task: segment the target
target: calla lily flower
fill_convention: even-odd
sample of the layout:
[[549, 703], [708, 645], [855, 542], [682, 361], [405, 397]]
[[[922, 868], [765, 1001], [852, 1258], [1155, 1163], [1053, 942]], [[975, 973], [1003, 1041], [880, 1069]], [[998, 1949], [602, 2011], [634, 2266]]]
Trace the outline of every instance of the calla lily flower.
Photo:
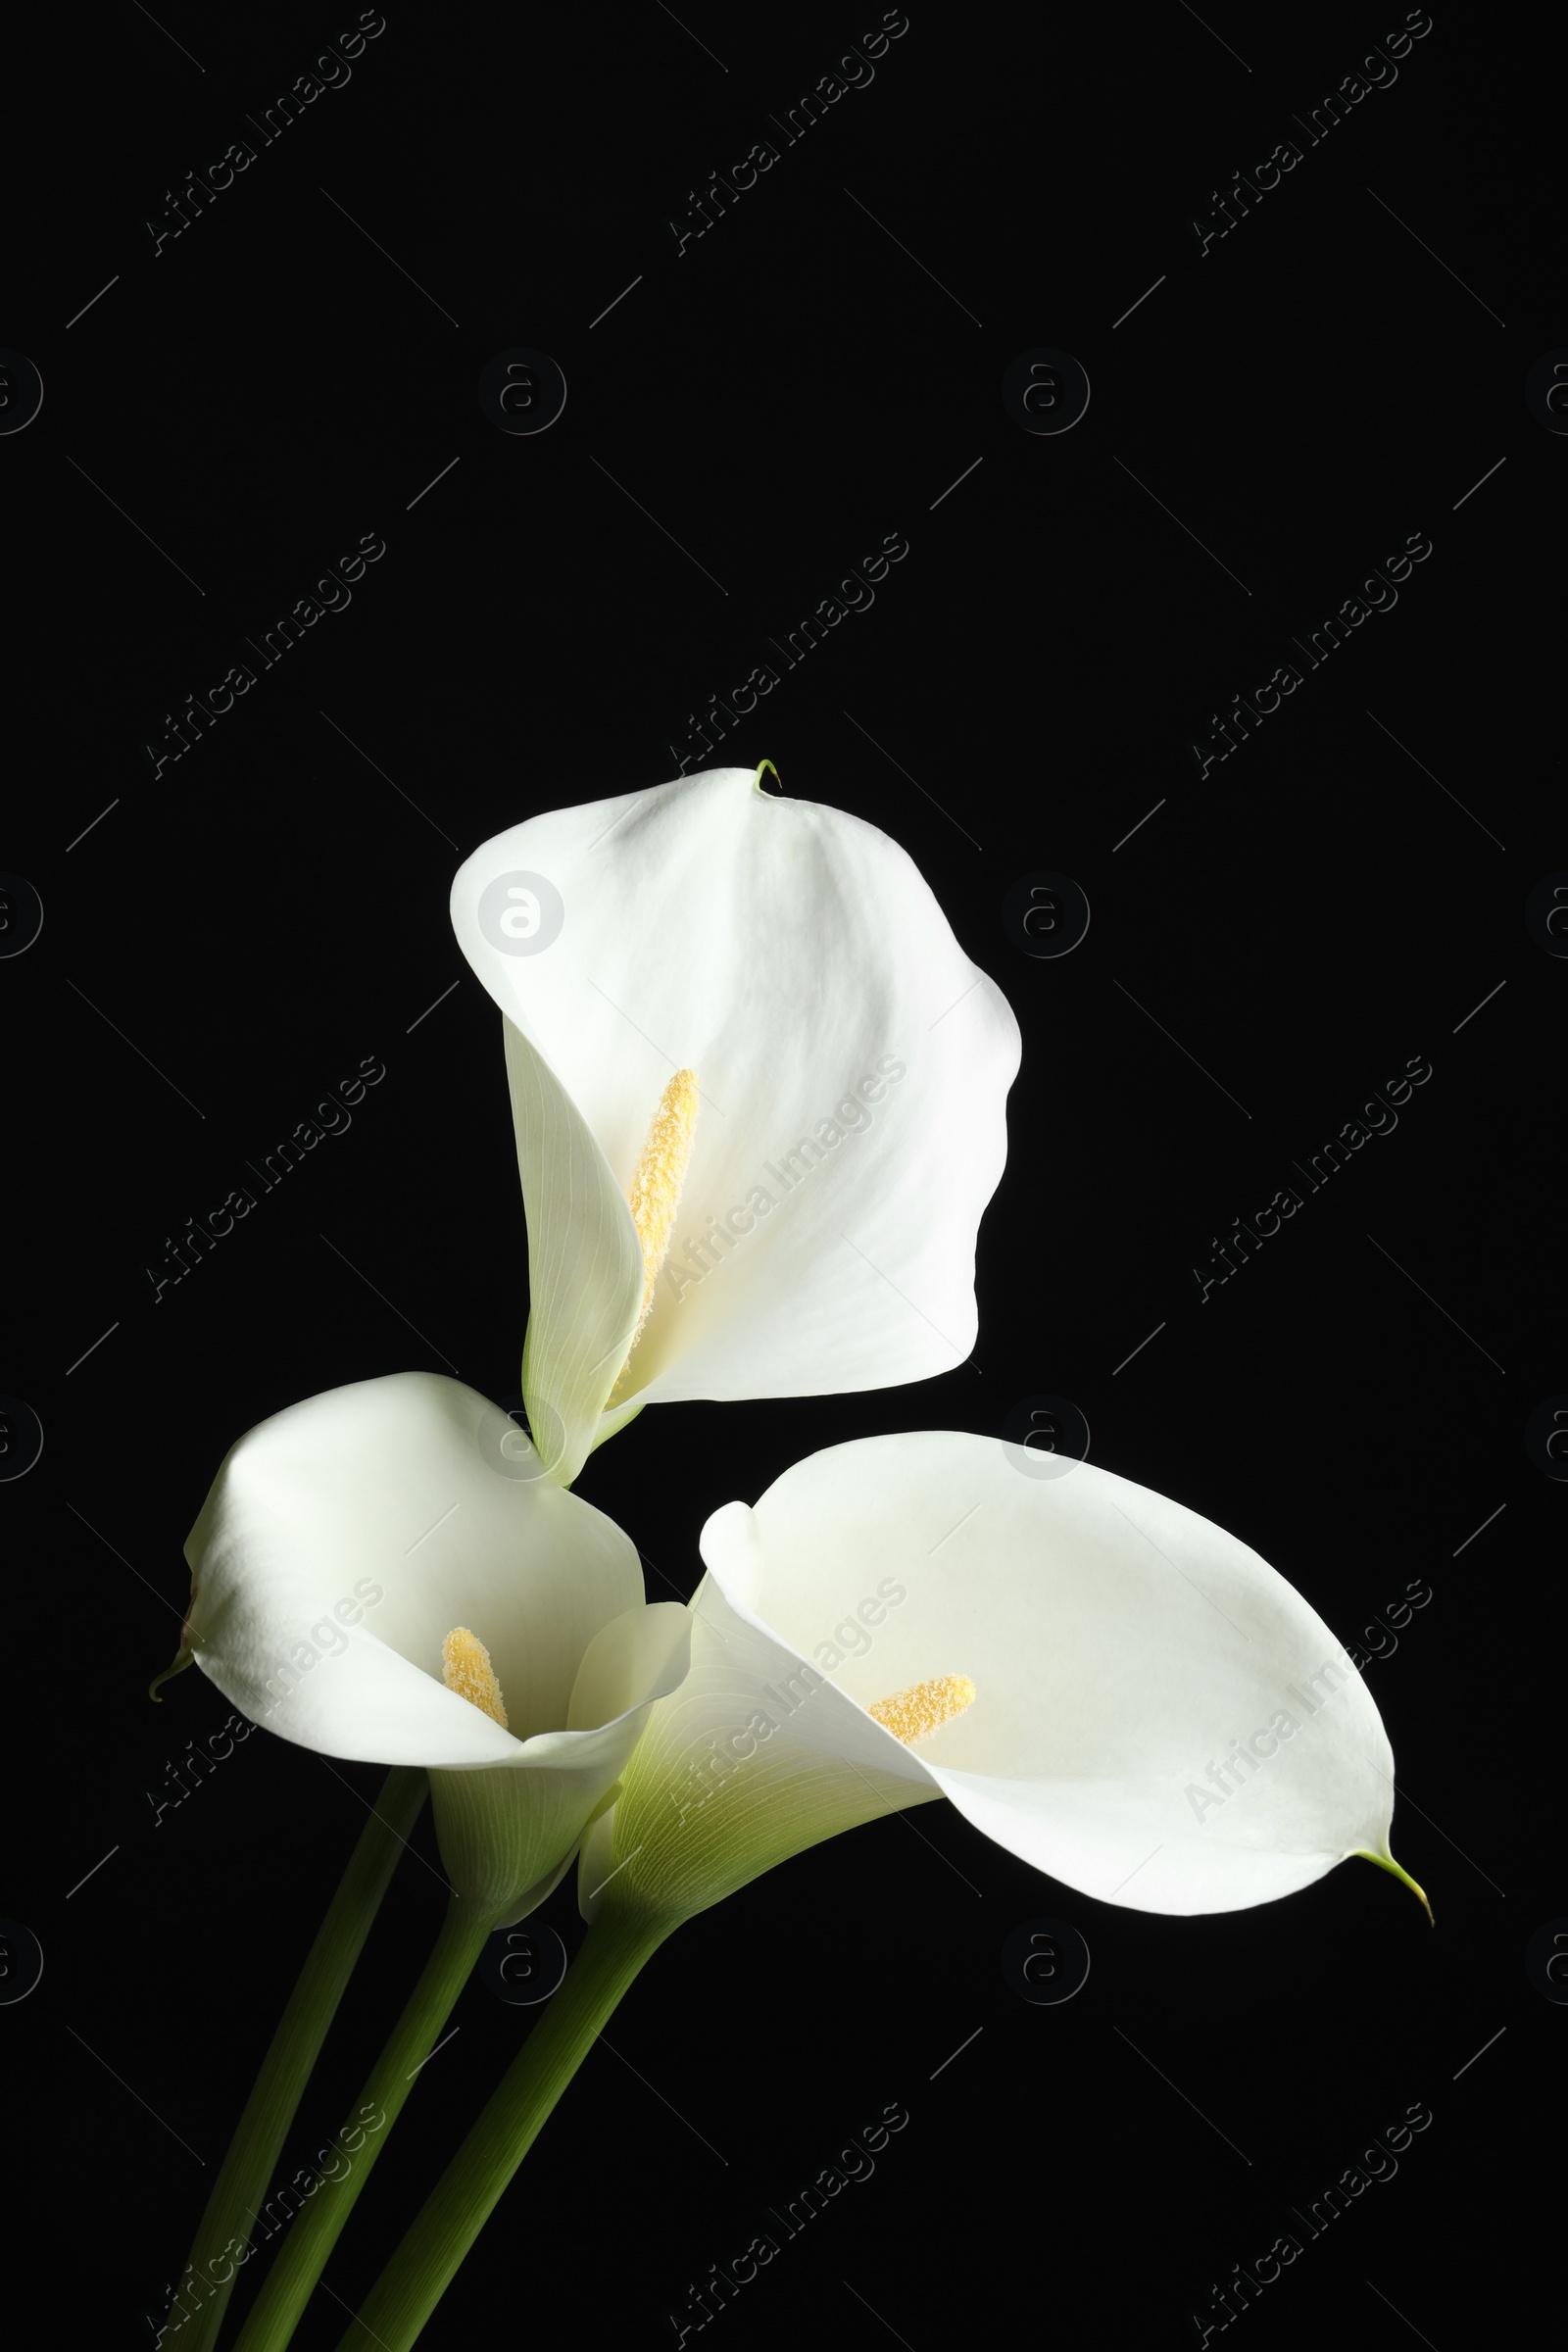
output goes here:
[[1303, 1888], [1352, 1853], [1379, 1862], [1415, 1888], [1389, 1853], [1394, 1758], [1367, 1686], [1311, 1605], [1252, 1550], [1184, 1505], [1086, 1463], [1061, 1463], [988, 1438], [949, 1432], [878, 1437], [817, 1452], [784, 1474], [753, 1508], [733, 1501], [708, 1520], [700, 1541], [707, 1573], [692, 1600], [691, 1671], [655, 1709], [619, 1790], [583, 1840], [580, 1905], [591, 1919], [602, 1902], [672, 1925], [818, 1839], [886, 1812], [945, 1796], [984, 1835], [1058, 1881], [1108, 1903], [1177, 1915], [1242, 1909]]
[[501, 1008], [529, 1239], [530, 1309], [522, 1386], [534, 1442], [552, 1479], [569, 1486], [590, 1450], [650, 1402], [843, 1393], [927, 1378], [963, 1360], [974, 1345], [974, 1236], [1005, 1161], [1004, 1099], [1019, 1062], [1018, 1027], [999, 988], [963, 955], [928, 886], [901, 847], [853, 814], [760, 790], [760, 771], [719, 767], [648, 790], [536, 816], [495, 837], [466, 861], [454, 881], [451, 917], [464, 954]]
[[564, 1872], [586, 1822], [629, 1756], [655, 1698], [676, 1686], [687, 1662], [689, 1617], [676, 1603], [645, 1605], [638, 1551], [612, 1520], [548, 1481], [527, 1439], [499, 1407], [454, 1380], [413, 1371], [347, 1386], [294, 1404], [250, 1430], [225, 1456], [184, 1548], [194, 1582], [178, 1665], [195, 1662], [232, 1704], [285, 1739], [329, 1757], [427, 1767], [441, 1855], [458, 1894], [508, 1926], [540, 1903]]

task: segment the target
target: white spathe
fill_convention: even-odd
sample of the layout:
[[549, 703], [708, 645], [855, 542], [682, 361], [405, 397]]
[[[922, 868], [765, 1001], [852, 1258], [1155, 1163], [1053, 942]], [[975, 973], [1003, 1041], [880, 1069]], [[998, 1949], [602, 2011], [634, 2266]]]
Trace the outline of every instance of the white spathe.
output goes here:
[[[587, 1913], [612, 1869], [621, 1899], [678, 1916], [703, 1907], [816, 1838], [895, 1808], [945, 1794], [986, 1836], [1053, 1877], [1099, 1899], [1152, 1912], [1187, 1914], [1246, 1908], [1306, 1886], [1353, 1852], [1392, 1864], [1393, 1756], [1366, 1686], [1316, 1610], [1254, 1551], [1186, 1506], [1089, 1464], [1063, 1463], [974, 1434], [940, 1432], [878, 1437], [819, 1451], [784, 1474], [752, 1508], [731, 1502], [704, 1526], [689, 1675], [655, 1710], [613, 1803], [583, 1841], [579, 1890]], [[951, 1674], [972, 1679], [973, 1702], [917, 1743], [906, 1746], [867, 1712], [872, 1701]]]
[[[720, 767], [639, 792], [536, 816], [495, 837], [465, 862], [452, 887], [452, 921], [466, 956], [502, 1010], [528, 1234], [531, 1307], [522, 1381], [534, 1437], [552, 1478], [569, 1485], [590, 1449], [649, 1402], [843, 1393], [927, 1378], [963, 1360], [974, 1345], [974, 1237], [1005, 1160], [1004, 1100], [1020, 1059], [1018, 1027], [1001, 991], [961, 951], [933, 894], [902, 847], [859, 818], [832, 808], [760, 791], [751, 770]], [[624, 1380], [616, 1387], [642, 1303], [644, 1260], [626, 1193], [665, 1084], [683, 1067], [695, 1070], [701, 1106], [666, 1262]]]
[[[632, 1749], [653, 1699], [678, 1683], [687, 1661], [688, 1617], [674, 1604], [646, 1605], [637, 1549], [610, 1518], [548, 1481], [526, 1438], [499, 1407], [454, 1379], [411, 1371], [346, 1386], [292, 1405], [250, 1430], [226, 1454], [184, 1548], [193, 1583], [184, 1640], [207, 1677], [255, 1722], [327, 1757], [428, 1767], [444, 1861], [462, 1890], [518, 1916], [561, 1876], [586, 1821]], [[442, 1642], [463, 1626], [487, 1646], [510, 1728], [445, 1686]]]

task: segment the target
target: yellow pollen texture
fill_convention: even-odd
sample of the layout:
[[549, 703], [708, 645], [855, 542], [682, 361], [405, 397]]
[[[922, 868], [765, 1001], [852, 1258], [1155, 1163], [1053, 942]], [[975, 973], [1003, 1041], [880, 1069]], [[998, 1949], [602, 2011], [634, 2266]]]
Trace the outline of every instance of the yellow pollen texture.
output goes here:
[[681, 1187], [693, 1145], [699, 1101], [696, 1073], [684, 1067], [667, 1083], [652, 1121], [629, 1188], [629, 1204], [643, 1253], [645, 1273], [643, 1302], [631, 1345], [634, 1348], [651, 1310], [657, 1278], [666, 1255]]
[[447, 1634], [442, 1644], [443, 1670], [446, 1687], [483, 1712], [502, 1729], [510, 1728], [499, 1683], [487, 1647], [466, 1627], [458, 1627]]
[[869, 1705], [869, 1713], [906, 1745], [920, 1740], [969, 1707], [976, 1694], [974, 1683], [965, 1675], [947, 1675], [906, 1688]]

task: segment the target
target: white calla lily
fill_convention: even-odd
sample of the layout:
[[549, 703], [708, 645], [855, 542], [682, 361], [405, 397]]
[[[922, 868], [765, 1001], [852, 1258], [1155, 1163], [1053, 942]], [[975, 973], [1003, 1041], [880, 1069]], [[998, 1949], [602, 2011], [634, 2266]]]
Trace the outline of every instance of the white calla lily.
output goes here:
[[451, 917], [463, 952], [502, 1010], [529, 1242], [530, 1310], [522, 1381], [533, 1435], [551, 1478], [569, 1485], [590, 1449], [649, 1402], [842, 1393], [927, 1378], [963, 1360], [975, 1341], [975, 1231], [1005, 1162], [1004, 1099], [1019, 1062], [1018, 1027], [1001, 990], [963, 955], [929, 888], [904, 850], [872, 826], [841, 810], [761, 791], [759, 772], [723, 767], [628, 795], [532, 817], [484, 844], [455, 877]]
[[288, 1407], [242, 1436], [224, 1459], [185, 1546], [193, 1583], [180, 1664], [193, 1659], [234, 1705], [286, 1740], [332, 1757], [427, 1767], [442, 1857], [459, 1894], [505, 1926], [541, 1902], [566, 1867], [585, 1823], [630, 1754], [654, 1699], [676, 1686], [686, 1665], [689, 1619], [676, 1604], [646, 1605], [637, 1550], [611, 1519], [546, 1480], [526, 1438], [501, 1409], [454, 1379], [410, 1372], [343, 1387]]
[[694, 1596], [691, 1672], [655, 1709], [617, 1795], [584, 1839], [578, 1886], [587, 1917], [600, 1901], [672, 1925], [819, 1838], [891, 1810], [945, 1795], [985, 1835], [1048, 1874], [1103, 1901], [1170, 1915], [1240, 1909], [1300, 1889], [1354, 1853], [1406, 1877], [1390, 1856], [1393, 1753], [1367, 1687], [1314, 1608], [1254, 1551], [1183, 1505], [1088, 1464], [1064, 1463], [982, 1437], [947, 1432], [881, 1437], [832, 1447], [794, 1466], [752, 1508], [733, 1502], [709, 1519], [700, 1542], [708, 1573]]

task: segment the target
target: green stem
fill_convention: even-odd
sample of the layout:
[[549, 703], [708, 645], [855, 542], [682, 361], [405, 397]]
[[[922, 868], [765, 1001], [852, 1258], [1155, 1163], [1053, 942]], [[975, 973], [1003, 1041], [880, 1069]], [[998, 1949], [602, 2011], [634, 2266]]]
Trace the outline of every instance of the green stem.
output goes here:
[[367, 2082], [361, 2104], [342, 2131], [332, 2172], [318, 2173], [235, 2343], [234, 2352], [278, 2352], [288, 2344], [312, 2292], [372, 2167], [495, 1923], [494, 1912], [453, 1894], [429, 1959]]
[[[211, 2352], [237, 2274], [229, 2244], [245, 2245], [254, 2215], [267, 2193], [282, 2144], [364, 1942], [428, 1790], [425, 1771], [418, 1767], [392, 1768], [365, 1826], [268, 2049], [198, 2228], [179, 2293], [194, 2293], [191, 2277], [205, 2285], [208, 2298], [192, 2317], [172, 2320], [168, 2332], [180, 2338], [180, 2352]], [[218, 2284], [210, 2266], [227, 2260], [228, 2278]]]
[[617, 1918], [608, 1911], [590, 1931], [559, 1992], [538, 2022], [376, 2283], [357, 2320], [341, 2340], [339, 2352], [362, 2352], [378, 2343], [387, 2352], [405, 2352], [413, 2345], [514, 2173], [616, 2004], [671, 1926]]

